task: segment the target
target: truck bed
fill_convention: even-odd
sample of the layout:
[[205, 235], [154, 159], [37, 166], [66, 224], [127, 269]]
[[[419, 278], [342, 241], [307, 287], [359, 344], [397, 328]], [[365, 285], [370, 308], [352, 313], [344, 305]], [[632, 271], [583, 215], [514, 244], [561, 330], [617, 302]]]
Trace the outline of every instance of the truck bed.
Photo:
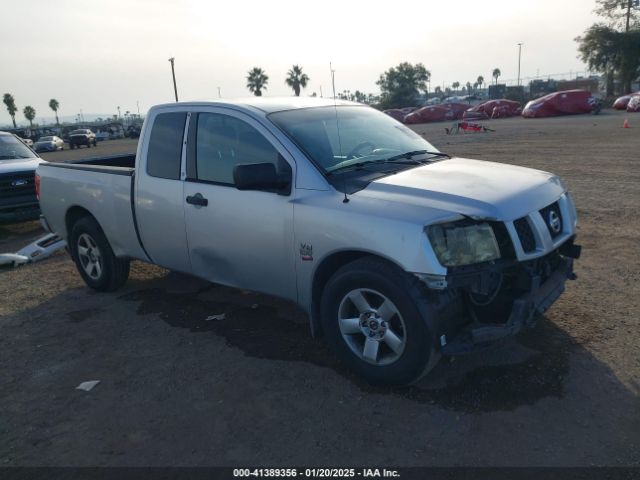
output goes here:
[[62, 168], [66, 168], [77, 169], [125, 175], [130, 175], [135, 169], [135, 164], [136, 154], [120, 154], [117, 155], [94, 157], [87, 159], [71, 161], [54, 162], [48, 162], [47, 165]]
[[[40, 207], [52, 230], [66, 238], [66, 212], [88, 211], [94, 216], [102, 228], [116, 255], [122, 257], [146, 259], [140, 243], [135, 216], [135, 209], [132, 201], [135, 183], [135, 154], [89, 158], [91, 159], [71, 162], [44, 162], [39, 165], [37, 172], [44, 181], [41, 182]], [[56, 205], [49, 204], [46, 199], [56, 199]]]

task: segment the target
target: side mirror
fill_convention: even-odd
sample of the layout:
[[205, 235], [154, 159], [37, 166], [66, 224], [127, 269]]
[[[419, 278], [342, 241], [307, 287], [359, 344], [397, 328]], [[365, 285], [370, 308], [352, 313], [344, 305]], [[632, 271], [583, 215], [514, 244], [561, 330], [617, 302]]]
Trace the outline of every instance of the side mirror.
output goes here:
[[252, 164], [241, 164], [234, 167], [233, 172], [234, 184], [238, 190], [249, 190], [268, 191], [283, 194], [287, 194], [290, 192], [291, 176], [290, 170], [286, 174], [278, 176], [274, 163], [254, 163]]

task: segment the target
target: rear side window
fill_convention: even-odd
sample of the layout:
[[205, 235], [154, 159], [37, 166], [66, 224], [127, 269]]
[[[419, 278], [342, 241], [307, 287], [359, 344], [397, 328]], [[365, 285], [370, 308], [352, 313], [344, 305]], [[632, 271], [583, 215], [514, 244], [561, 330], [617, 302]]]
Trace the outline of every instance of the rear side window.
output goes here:
[[147, 173], [152, 176], [169, 179], [180, 179], [181, 154], [186, 117], [186, 112], [172, 112], [157, 115], [153, 124], [150, 138], [150, 142], [147, 154]]

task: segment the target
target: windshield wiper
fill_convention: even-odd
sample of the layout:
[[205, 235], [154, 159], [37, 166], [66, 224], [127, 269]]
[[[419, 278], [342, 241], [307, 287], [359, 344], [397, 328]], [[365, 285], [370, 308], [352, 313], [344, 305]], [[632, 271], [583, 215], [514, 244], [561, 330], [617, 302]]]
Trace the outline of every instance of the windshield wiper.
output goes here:
[[373, 160], [368, 160], [350, 163], [343, 165], [337, 166], [328, 171], [327, 174], [330, 175], [335, 172], [352, 168], [357, 169], [362, 169], [363, 166], [373, 164], [391, 164], [421, 165], [430, 162], [430, 160], [422, 160], [412, 159], [413, 156], [426, 154], [438, 157], [445, 157], [450, 158], [450, 155], [442, 152], [434, 152], [426, 150], [418, 150], [416, 151], [412, 151], [397, 155], [385, 159]]
[[[415, 150], [417, 151], [412, 151], [390, 157], [384, 160], [388, 162], [396, 161], [404, 159], [408, 160], [412, 160], [413, 156], [426, 154], [438, 157], [443, 157], [452, 158], [447, 153], [441, 152], [434, 152], [426, 150]], [[422, 161], [414, 160], [416, 162], [422, 163]]]
[[[366, 165], [377, 164], [384, 164], [393, 163], [398, 164], [398, 163], [410, 165], [422, 164], [423, 162], [416, 160], [403, 158], [394, 159], [369, 160], [351, 163], [344, 165], [335, 167], [332, 169], [327, 171], [327, 174], [330, 175], [338, 171], [349, 169], [363, 169], [362, 167]], [[370, 171], [377, 171], [375, 170], [367, 170]]]

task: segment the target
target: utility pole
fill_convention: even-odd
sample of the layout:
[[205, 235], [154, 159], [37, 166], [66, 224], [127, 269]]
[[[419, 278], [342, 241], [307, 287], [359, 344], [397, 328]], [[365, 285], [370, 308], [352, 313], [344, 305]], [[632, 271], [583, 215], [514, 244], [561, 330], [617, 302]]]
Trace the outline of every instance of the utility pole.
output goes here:
[[218, 97], [221, 98], [221, 88], [219, 87], [217, 87], [218, 93]]
[[138, 118], [140, 118], [140, 114], [139, 101], [136, 101], [137, 108]]
[[174, 61], [175, 59], [176, 58], [172, 57], [167, 60], [171, 63], [171, 66], [173, 82], [175, 97], [176, 102], [178, 102], [178, 96], [176, 82], [174, 66]]
[[322, 85], [320, 85], [320, 97], [323, 98]]
[[524, 43], [518, 43], [519, 50], [518, 57], [518, 74], [517, 85], [520, 86], [520, 82], [521, 64], [521, 48], [523, 44]]

